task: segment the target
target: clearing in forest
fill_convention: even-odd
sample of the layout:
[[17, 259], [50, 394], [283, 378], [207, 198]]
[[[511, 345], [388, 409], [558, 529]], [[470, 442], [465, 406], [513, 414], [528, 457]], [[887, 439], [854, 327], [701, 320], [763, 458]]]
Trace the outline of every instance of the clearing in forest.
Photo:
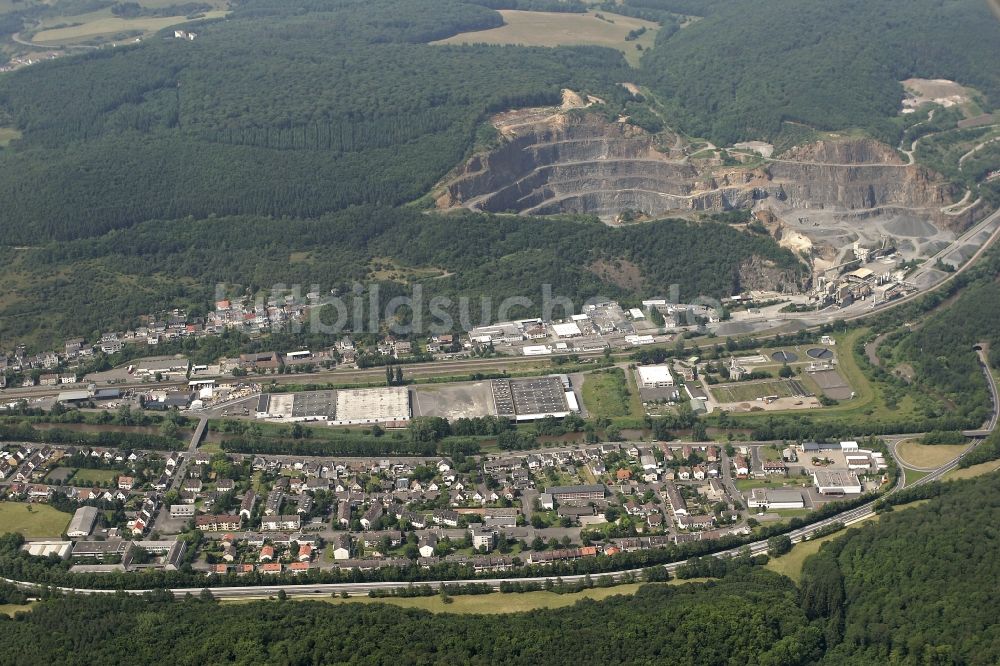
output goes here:
[[[101, 15], [92, 17], [87, 14], [87, 19], [79, 24], [40, 30], [32, 38], [33, 43], [54, 46], [79, 43], [97, 38], [112, 38], [116, 36], [137, 35], [147, 35], [169, 27], [190, 22], [186, 16], [121, 18]], [[220, 18], [226, 15], [227, 11], [210, 11], [199, 17], [204, 19]]]
[[[439, 44], [472, 44], [479, 43], [553, 47], [557, 46], [594, 45], [614, 48], [623, 52], [631, 65], [636, 66], [643, 52], [652, 47], [658, 27], [656, 23], [605, 12], [570, 13], [509, 10], [499, 10], [506, 25], [492, 29], [462, 33], [434, 43]], [[626, 37], [644, 29], [643, 33], [630, 41]]]

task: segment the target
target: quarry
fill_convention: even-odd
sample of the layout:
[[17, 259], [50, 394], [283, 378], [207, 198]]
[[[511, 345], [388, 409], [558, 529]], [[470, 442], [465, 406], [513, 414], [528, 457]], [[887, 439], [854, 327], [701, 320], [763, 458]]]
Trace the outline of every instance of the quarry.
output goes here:
[[937, 174], [914, 161], [910, 155], [867, 137], [836, 134], [777, 153], [771, 144], [753, 140], [725, 148], [690, 140], [668, 130], [653, 135], [621, 118], [611, 120], [576, 103], [560, 107], [523, 109], [498, 114], [491, 119], [498, 138], [495, 147], [474, 154], [444, 179], [434, 192], [437, 207], [523, 215], [590, 214], [613, 226], [667, 217], [695, 219], [714, 213], [746, 209], [782, 244], [808, 259], [815, 276], [838, 269], [871, 251], [890, 248], [898, 262], [931, 258], [959, 236], [981, 212], [979, 206], [953, 206], [963, 193]]

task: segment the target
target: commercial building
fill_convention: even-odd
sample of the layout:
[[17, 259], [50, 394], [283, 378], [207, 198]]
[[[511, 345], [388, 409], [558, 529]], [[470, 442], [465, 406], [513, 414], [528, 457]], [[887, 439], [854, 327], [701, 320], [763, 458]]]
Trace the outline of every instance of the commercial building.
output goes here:
[[559, 375], [527, 379], [508, 379], [492, 380], [491, 387], [493, 402], [497, 415], [517, 421], [528, 421], [537, 420], [550, 416], [561, 418], [579, 409], [573, 390], [568, 391]]
[[819, 493], [830, 495], [859, 494], [862, 492], [862, 486], [856, 473], [843, 469], [825, 469], [813, 471], [812, 477]]
[[674, 386], [674, 379], [668, 365], [652, 365], [650, 366], [639, 366], [637, 369], [640, 387], [645, 388], [668, 388]]
[[804, 508], [804, 501], [800, 491], [793, 489], [780, 489], [754, 488], [746, 504], [751, 508], [786, 509], [800, 509]]

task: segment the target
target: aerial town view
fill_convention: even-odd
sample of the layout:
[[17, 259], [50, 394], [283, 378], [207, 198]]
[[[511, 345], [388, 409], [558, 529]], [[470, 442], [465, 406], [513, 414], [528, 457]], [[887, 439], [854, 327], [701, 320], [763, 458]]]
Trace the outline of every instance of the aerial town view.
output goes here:
[[0, 664], [576, 664], [585, 659], [624, 664], [836, 666], [1000, 664], [1000, 502], [1000, 2], [975, 0], [0, 0], [0, 631]]

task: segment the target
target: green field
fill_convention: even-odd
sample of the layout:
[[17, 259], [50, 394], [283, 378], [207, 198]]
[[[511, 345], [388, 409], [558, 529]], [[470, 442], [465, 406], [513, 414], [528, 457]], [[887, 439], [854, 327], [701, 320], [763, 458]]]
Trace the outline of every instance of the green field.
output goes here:
[[906, 468], [904, 468], [905, 483], [906, 487], [911, 485], [928, 475], [929, 472], [918, 471]]
[[806, 559], [820, 550], [822, 545], [840, 535], [836, 533], [819, 538], [795, 544], [790, 552], [777, 558], [770, 558], [765, 568], [786, 576], [797, 582], [800, 580], [803, 566]]
[[[543, 12], [508, 10], [499, 10], [506, 24], [500, 28], [462, 33], [435, 43], [442, 44], [468, 44], [479, 43], [553, 47], [557, 46], [588, 45], [604, 46], [620, 50], [633, 67], [637, 66], [642, 53], [653, 46], [658, 25], [651, 22], [606, 12], [589, 12], [585, 14], [557, 12]], [[626, 41], [625, 37], [630, 31], [645, 28], [646, 32], [635, 41]], [[597, 13], [603, 14], [604, 19], [598, 18]], [[635, 46], [642, 46], [642, 52]]]
[[805, 481], [807, 477], [794, 477], [788, 478], [777, 476], [771, 476], [764, 478], [734, 479], [735, 486], [742, 492], [747, 492], [755, 488], [779, 488], [787, 486], [797, 486]]
[[115, 470], [95, 469], [82, 469], [77, 470], [70, 480], [73, 485], [78, 485], [102, 483], [111, 483], [121, 472]]
[[626, 381], [625, 373], [620, 367], [586, 374], [582, 391], [582, 396], [585, 407], [592, 418], [639, 417], [643, 415], [636, 390], [630, 390]]
[[58, 537], [65, 531], [71, 518], [70, 514], [61, 512], [45, 504], [34, 504], [7, 502], [1, 502], [0, 507], [0, 533], [18, 532], [27, 537]]

